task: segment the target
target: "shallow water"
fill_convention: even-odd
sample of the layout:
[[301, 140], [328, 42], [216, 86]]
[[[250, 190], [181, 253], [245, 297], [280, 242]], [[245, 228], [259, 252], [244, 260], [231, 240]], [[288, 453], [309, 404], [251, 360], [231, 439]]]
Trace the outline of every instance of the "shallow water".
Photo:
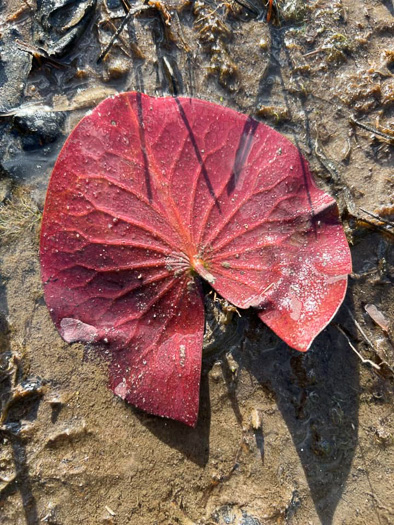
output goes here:
[[[157, 9], [146, 10], [131, 20], [118, 44], [101, 64], [96, 61], [123, 13], [117, 2], [77, 2], [86, 16], [77, 21], [75, 35], [42, 23], [50, 3], [42, 1], [33, 10], [15, 0], [1, 9], [0, 27], [8, 29], [4, 43], [25, 67], [12, 68], [4, 58], [0, 64], [1, 112], [14, 114], [0, 117], [0, 183], [1, 283], [0, 287], [1, 403], [0, 499], [3, 523], [161, 523], [165, 524], [354, 523], [389, 523], [393, 521], [393, 352], [392, 326], [387, 334], [370, 319], [363, 306], [372, 302], [392, 321], [393, 317], [393, 265], [392, 234], [356, 218], [371, 219], [361, 209], [393, 219], [393, 147], [389, 140], [349, 121], [351, 117], [372, 128], [393, 129], [393, 9], [389, 2], [314, 2], [282, 1], [280, 26], [255, 18], [262, 5], [256, 1], [248, 9], [211, 2], [170, 2], [171, 26], [167, 27]], [[51, 169], [65, 138], [84, 113], [114, 91], [139, 90], [151, 95], [182, 94], [210, 100], [252, 115], [286, 135], [306, 154], [319, 186], [337, 198], [352, 251], [354, 271], [343, 308], [305, 355], [290, 349], [250, 312], [234, 315], [223, 330], [223, 315], [213, 312], [202, 376], [200, 417], [196, 430], [146, 414], [126, 405], [108, 390], [106, 365], [80, 344], [66, 345], [54, 328], [43, 299], [38, 256], [38, 226]], [[54, 61], [30, 59], [18, 46], [16, 39], [47, 48]], [[50, 19], [52, 24], [68, 24], [77, 11], [62, 8]], [[343, 329], [360, 354], [373, 364], [363, 364], [339, 329]], [[372, 343], [372, 348], [357, 328], [354, 318]], [[59, 31], [66, 40], [58, 46]]]

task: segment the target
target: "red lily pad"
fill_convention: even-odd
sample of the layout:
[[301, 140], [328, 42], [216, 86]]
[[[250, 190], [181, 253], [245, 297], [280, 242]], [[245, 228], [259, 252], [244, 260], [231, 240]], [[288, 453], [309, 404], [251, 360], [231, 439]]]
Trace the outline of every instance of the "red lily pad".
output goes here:
[[260, 316], [287, 344], [304, 352], [319, 332], [328, 324], [343, 300], [351, 267], [350, 254], [334, 200], [315, 185], [305, 161], [295, 146], [276, 131], [232, 110], [204, 101], [187, 98], [154, 98], [136, 93], [124, 93], [104, 101], [75, 128], [60, 153], [50, 181], [44, 213], [41, 238], [41, 262], [46, 301], [58, 330], [65, 340], [97, 343], [109, 360], [110, 384], [116, 395], [149, 412], [196, 425], [198, 411], [204, 317], [200, 278], [205, 279], [222, 296], [239, 308], [258, 307]]

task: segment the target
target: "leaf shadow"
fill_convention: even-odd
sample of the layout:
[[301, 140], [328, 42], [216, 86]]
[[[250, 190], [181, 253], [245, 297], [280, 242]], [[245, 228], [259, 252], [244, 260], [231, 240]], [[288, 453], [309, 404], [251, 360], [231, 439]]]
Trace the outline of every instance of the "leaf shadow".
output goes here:
[[381, 0], [382, 3], [387, 9], [392, 16], [394, 16], [394, 6], [392, 0]]
[[180, 452], [189, 460], [201, 467], [205, 467], [209, 459], [209, 443], [211, 412], [208, 373], [209, 369], [204, 366], [202, 373], [200, 391], [200, 404], [199, 415], [196, 427], [193, 428], [179, 422], [150, 415], [137, 408], [129, 406], [133, 413], [146, 428], [161, 441], [170, 447], [176, 449]]
[[[359, 376], [358, 369], [358, 359], [338, 330], [331, 324], [316, 340], [311, 349], [306, 354], [295, 351], [279, 340], [267, 327], [256, 340], [248, 337], [242, 351], [238, 350], [233, 356], [257, 381], [263, 389], [273, 395], [292, 438], [296, 450], [301, 462], [316, 510], [322, 524], [329, 525], [333, 522], [334, 513], [341, 498], [352, 463], [358, 439]], [[348, 332], [353, 331], [346, 308], [351, 306], [350, 293], [335, 320], [344, 325], [349, 325]], [[263, 458], [265, 450], [260, 450]], [[264, 444], [264, 435], [260, 441]]]
[[149, 166], [149, 161], [146, 149], [145, 130], [144, 124], [142, 102], [141, 93], [137, 92], [136, 96], [137, 106], [138, 119], [139, 123], [139, 135], [141, 146], [141, 153], [142, 151], [144, 169], [147, 197], [150, 203], [152, 200], [152, 195], [151, 176]]
[[201, 172], [203, 176], [209, 192], [211, 196], [214, 201], [219, 213], [221, 213], [221, 209], [219, 201], [216, 195], [207, 169], [203, 158], [202, 157], [194, 132], [181, 103], [178, 98], [175, 97], [175, 101], [177, 105], [180, 115], [187, 131], [197, 159], [199, 164], [201, 168]]
[[[358, 442], [358, 423], [359, 387], [358, 358], [351, 350], [346, 340], [331, 322], [314, 343], [312, 348], [305, 355], [289, 348], [278, 339], [272, 350], [264, 351], [264, 347], [272, 347], [272, 333], [270, 341], [249, 341], [245, 348], [246, 352], [239, 356], [243, 364], [262, 386], [267, 389], [275, 396], [278, 407], [287, 425], [305, 473], [315, 507], [322, 524], [327, 525], [332, 523], [335, 511], [343, 492]], [[272, 104], [271, 98], [275, 98], [275, 83], [279, 88], [285, 105], [291, 116], [291, 106], [282, 71], [283, 63], [293, 70], [292, 58], [283, 43], [287, 27], [276, 28], [270, 25], [271, 45], [269, 64], [260, 80], [258, 101]], [[353, 310], [350, 285], [345, 302], [335, 318], [336, 322], [346, 326], [349, 333], [354, 334], [354, 326], [350, 321], [346, 308]], [[305, 146], [313, 151], [309, 117], [304, 98], [300, 95], [298, 102], [304, 117]], [[300, 149], [300, 140], [295, 127], [290, 130], [294, 144]]]
[[227, 195], [231, 195], [234, 191], [241, 173], [247, 160], [253, 144], [253, 138], [256, 132], [258, 126], [258, 122], [249, 116], [245, 122], [236, 153], [234, 165], [230, 178], [227, 185]]

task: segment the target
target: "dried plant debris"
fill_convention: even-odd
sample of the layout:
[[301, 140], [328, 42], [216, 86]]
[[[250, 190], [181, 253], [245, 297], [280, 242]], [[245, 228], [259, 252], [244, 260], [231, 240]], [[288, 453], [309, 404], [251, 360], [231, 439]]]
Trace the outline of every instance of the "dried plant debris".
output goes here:
[[387, 108], [393, 106], [394, 102], [394, 78], [389, 78], [382, 82], [381, 89], [381, 101], [383, 106]]
[[353, 48], [352, 44], [348, 37], [340, 33], [334, 33], [329, 35], [318, 48], [304, 55], [304, 57], [310, 57], [321, 53], [325, 53], [327, 63], [333, 63], [337, 65], [341, 63], [346, 61], [348, 56], [351, 52]]
[[308, 3], [303, 0], [285, 0], [278, 2], [273, 2], [278, 6], [277, 8], [279, 12], [280, 19], [281, 19], [289, 23], [299, 23], [304, 21], [310, 9]]
[[279, 122], [289, 121], [291, 118], [289, 108], [282, 106], [264, 105], [262, 104], [257, 107], [255, 114], [259, 117], [275, 123], [281, 123]]
[[28, 189], [24, 188], [17, 189], [8, 202], [6, 200], [0, 207], [0, 240], [4, 243], [15, 241], [23, 235], [27, 233], [34, 233], [38, 228], [41, 218], [41, 213], [36, 204], [31, 197]]
[[195, 17], [195, 27], [198, 32], [198, 37], [204, 50], [210, 57], [209, 73], [218, 76], [218, 80], [220, 85], [234, 91], [236, 88], [235, 80], [237, 75], [237, 68], [231, 58], [226, 44], [231, 40], [232, 32], [230, 26], [226, 23], [227, 9], [225, 4], [220, 4], [215, 8], [208, 1], [197, 0], [193, 5], [193, 13]]
[[[364, 209], [360, 207], [360, 211], [365, 215], [357, 214], [353, 214], [361, 224], [363, 223], [371, 227], [376, 229], [381, 232], [388, 234], [390, 236], [394, 236], [394, 222], [380, 216], [374, 213]], [[364, 217], [367, 216], [368, 218]]]
[[1, 170], [0, 173], [0, 207], [4, 202], [5, 200], [10, 198], [12, 186], [12, 180], [1, 174]]
[[374, 321], [383, 331], [388, 332], [389, 328], [389, 321], [383, 313], [378, 309], [376, 305], [372, 304], [369, 304], [365, 305], [365, 310]]
[[377, 107], [381, 96], [381, 89], [379, 80], [374, 78], [366, 72], [362, 72], [361, 74], [351, 73], [341, 76], [336, 88], [336, 94], [341, 101], [350, 108], [359, 113], [366, 113]]

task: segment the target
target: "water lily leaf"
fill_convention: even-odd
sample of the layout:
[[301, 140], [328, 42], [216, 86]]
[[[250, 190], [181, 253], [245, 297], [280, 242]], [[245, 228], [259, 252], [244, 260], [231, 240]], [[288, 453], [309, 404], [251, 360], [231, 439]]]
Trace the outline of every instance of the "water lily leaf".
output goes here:
[[110, 385], [115, 393], [129, 402], [152, 413], [182, 421], [193, 426], [197, 422], [204, 317], [200, 278], [204, 279], [225, 298], [239, 308], [257, 307], [261, 319], [292, 347], [304, 351], [335, 314], [343, 299], [351, 266], [350, 254], [334, 200], [315, 186], [306, 163], [295, 146], [274, 130], [246, 116], [208, 102], [186, 98], [154, 98], [136, 93], [124, 93], [104, 101], [74, 129], [60, 154], [51, 177], [44, 213], [41, 242], [42, 277], [45, 287], [45, 298], [56, 326], [65, 340], [98, 343], [109, 361]]

